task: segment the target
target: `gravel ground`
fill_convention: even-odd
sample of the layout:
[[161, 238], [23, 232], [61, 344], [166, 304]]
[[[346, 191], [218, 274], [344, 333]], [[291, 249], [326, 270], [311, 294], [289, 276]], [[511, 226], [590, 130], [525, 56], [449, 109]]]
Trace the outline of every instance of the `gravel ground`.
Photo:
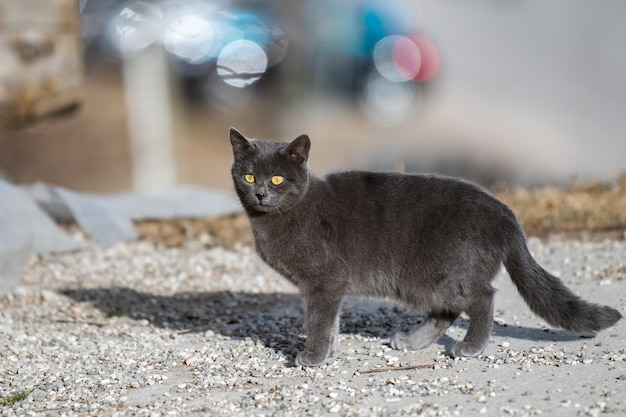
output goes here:
[[[452, 359], [445, 353], [466, 331], [468, 319], [461, 317], [436, 344], [418, 352], [394, 351], [387, 344], [395, 329], [407, 329], [420, 318], [390, 303], [368, 300], [348, 300], [343, 307], [340, 350], [322, 368], [300, 368], [292, 364], [297, 350], [303, 348], [303, 307], [295, 289], [261, 263], [250, 247], [207, 248], [202, 238], [179, 249], [168, 249], [147, 241], [124, 244], [105, 250], [88, 250], [71, 254], [41, 256], [31, 262], [25, 276], [11, 292], [0, 298], [0, 416], [35, 415], [161, 416], [345, 415], [416, 415], [420, 416], [477, 415], [623, 416], [626, 412], [626, 320], [590, 339], [550, 329], [527, 309], [504, 272], [497, 277], [496, 319], [492, 339], [483, 357], [471, 359]], [[626, 241], [581, 242], [573, 241], [542, 242], [532, 238], [529, 245], [541, 263], [589, 300], [610, 304], [626, 314]], [[28, 393], [27, 399], [10, 404], [15, 393]]]

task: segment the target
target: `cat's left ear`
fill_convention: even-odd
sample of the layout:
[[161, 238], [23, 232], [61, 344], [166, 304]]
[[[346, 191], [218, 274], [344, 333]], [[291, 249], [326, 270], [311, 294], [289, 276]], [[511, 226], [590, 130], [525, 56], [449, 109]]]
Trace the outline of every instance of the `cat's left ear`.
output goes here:
[[251, 145], [249, 141], [235, 128], [231, 127], [230, 132], [230, 140], [232, 147], [234, 155], [251, 150]]
[[311, 143], [309, 138], [305, 133], [291, 142], [288, 146], [286, 150], [288, 155], [290, 159], [295, 161], [299, 163], [305, 163], [308, 159]]

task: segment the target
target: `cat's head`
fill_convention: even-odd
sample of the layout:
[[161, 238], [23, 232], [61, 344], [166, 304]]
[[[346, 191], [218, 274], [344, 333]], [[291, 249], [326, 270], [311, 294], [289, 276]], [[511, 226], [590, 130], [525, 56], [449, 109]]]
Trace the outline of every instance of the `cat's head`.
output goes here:
[[249, 214], [270, 213], [277, 213], [284, 212], [295, 206], [302, 198], [307, 190], [309, 179], [308, 158], [310, 147], [310, 141], [307, 135], [302, 135], [289, 143], [261, 141], [245, 138], [237, 129], [231, 128], [230, 133], [230, 139], [233, 151], [234, 160], [231, 171], [236, 191], [244, 207]]

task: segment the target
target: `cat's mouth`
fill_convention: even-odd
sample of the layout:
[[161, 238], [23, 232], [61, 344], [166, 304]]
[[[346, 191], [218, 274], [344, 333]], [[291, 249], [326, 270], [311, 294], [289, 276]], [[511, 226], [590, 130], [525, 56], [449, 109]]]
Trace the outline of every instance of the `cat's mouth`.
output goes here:
[[270, 212], [274, 212], [278, 211], [277, 207], [273, 204], [261, 201], [256, 204], [255, 207], [258, 211], [269, 213]]

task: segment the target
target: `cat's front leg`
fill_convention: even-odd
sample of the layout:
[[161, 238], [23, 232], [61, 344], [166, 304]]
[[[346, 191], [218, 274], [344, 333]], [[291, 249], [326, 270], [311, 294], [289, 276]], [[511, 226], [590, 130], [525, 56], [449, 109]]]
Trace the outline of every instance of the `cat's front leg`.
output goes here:
[[318, 366], [324, 363], [328, 357], [338, 347], [339, 313], [340, 307], [343, 296], [342, 292], [318, 291], [320, 290], [305, 294], [306, 312], [306, 326], [307, 340], [305, 350], [297, 355], [295, 363], [301, 366]]

